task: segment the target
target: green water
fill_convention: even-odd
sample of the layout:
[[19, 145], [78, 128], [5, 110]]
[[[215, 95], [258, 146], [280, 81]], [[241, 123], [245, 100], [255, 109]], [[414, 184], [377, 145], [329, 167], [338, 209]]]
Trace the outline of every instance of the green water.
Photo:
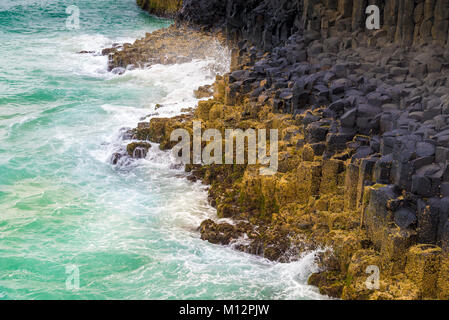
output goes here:
[[[223, 69], [225, 53], [218, 51], [212, 59], [176, 66], [156, 66], [147, 70], [134, 70], [119, 76], [108, 73], [106, 57], [94, 54], [77, 54], [80, 50], [99, 51], [115, 43], [130, 42], [153, 30], [169, 25], [169, 21], [152, 18], [138, 9], [134, 0], [84, 0], [74, 1], [0, 0], [0, 299], [305, 299], [320, 298], [315, 289], [305, 285], [307, 277], [313, 267], [311, 254], [294, 263], [280, 264], [201, 241], [196, 228], [203, 219], [215, 216], [215, 212], [207, 203], [207, 194], [203, 187], [181, 178], [182, 171], [172, 168], [169, 155], [153, 147], [147, 159], [112, 166], [110, 159], [112, 154], [123, 149], [124, 143], [120, 138], [121, 127], [135, 127], [140, 118], [153, 112], [155, 103], [163, 102], [166, 107], [159, 111], [163, 115], [175, 114], [183, 107], [194, 106], [193, 88], [213, 82], [209, 69], [218, 65]], [[76, 4], [80, 11], [80, 30], [66, 30], [66, 7]], [[79, 289], [72, 286], [65, 269], [74, 265], [79, 271]]]

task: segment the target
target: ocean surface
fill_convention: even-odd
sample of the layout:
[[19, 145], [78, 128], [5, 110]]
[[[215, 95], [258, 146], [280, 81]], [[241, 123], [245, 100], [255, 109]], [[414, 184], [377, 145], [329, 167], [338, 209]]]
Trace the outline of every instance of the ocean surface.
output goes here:
[[[146, 159], [112, 165], [111, 156], [125, 145], [121, 137], [125, 127], [135, 127], [143, 117], [157, 112], [161, 116], [176, 115], [181, 109], [195, 106], [194, 89], [201, 85], [214, 83], [213, 70], [226, 71], [229, 65], [228, 52], [218, 47], [208, 60], [170, 66], [157, 65], [145, 70], [131, 70], [120, 76], [107, 72], [107, 58], [98, 54], [103, 49], [117, 43], [131, 42], [156, 29], [168, 26], [172, 22], [150, 16], [139, 9], [133, 0], [83, 0], [73, 1], [51, 0], [0, 0], [0, 299], [321, 299], [316, 289], [306, 285], [307, 276], [315, 269], [313, 252], [292, 263], [281, 264], [201, 241], [197, 228], [202, 220], [215, 217], [215, 210], [208, 205], [206, 187], [185, 180], [182, 169], [174, 169], [169, 153], [161, 152], [155, 144]], [[77, 5], [80, 20], [79, 29], [67, 29], [67, 7]], [[81, 50], [96, 51], [89, 54], [77, 54]], [[154, 111], [157, 103], [163, 104], [164, 108]]]

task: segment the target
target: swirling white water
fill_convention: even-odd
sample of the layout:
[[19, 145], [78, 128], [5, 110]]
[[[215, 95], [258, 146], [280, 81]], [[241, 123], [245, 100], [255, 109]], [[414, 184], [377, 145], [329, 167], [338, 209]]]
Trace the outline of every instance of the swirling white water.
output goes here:
[[[168, 25], [169, 21], [153, 18], [140, 11], [133, 0], [72, 1], [54, 0], [0, 1], [0, 299], [317, 299], [322, 298], [315, 289], [304, 284], [313, 267], [313, 252], [294, 263], [280, 264], [201, 241], [196, 228], [203, 219], [215, 216], [215, 211], [208, 205], [205, 187], [180, 178], [183, 171], [172, 169], [168, 155], [153, 148], [146, 159], [137, 161], [125, 167], [113, 167], [109, 160], [112, 153], [122, 146], [120, 128], [136, 126], [141, 118], [153, 113], [155, 104], [162, 103], [165, 107], [156, 111], [162, 116], [169, 116], [196, 104], [192, 91], [201, 85], [213, 82], [208, 65], [222, 63], [222, 57], [180, 65], [156, 66], [146, 70], [133, 70], [119, 76], [107, 72], [107, 59], [101, 55], [75, 53], [82, 50], [98, 51], [115, 43], [131, 42], [148, 32]], [[80, 7], [80, 30], [66, 30], [66, 9], [70, 4]], [[69, 264], [78, 266], [80, 274], [80, 290], [68, 290], [66, 268]]]

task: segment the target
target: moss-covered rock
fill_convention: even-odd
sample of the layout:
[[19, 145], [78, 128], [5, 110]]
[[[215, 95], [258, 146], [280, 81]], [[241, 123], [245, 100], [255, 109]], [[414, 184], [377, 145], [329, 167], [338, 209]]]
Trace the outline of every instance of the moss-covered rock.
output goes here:
[[182, 0], [137, 0], [137, 4], [143, 9], [149, 12], [149, 13], [164, 17], [174, 17], [181, 7], [182, 5]]

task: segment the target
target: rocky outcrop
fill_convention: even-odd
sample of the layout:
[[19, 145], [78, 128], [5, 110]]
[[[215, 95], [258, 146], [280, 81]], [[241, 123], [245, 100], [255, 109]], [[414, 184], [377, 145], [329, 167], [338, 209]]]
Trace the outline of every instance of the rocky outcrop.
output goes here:
[[115, 73], [123, 74], [128, 69], [149, 67], [155, 64], [162, 64], [166, 65], [190, 62], [195, 59], [205, 59], [211, 55], [216, 54], [217, 50], [221, 50], [221, 46], [225, 41], [221, 33], [201, 32], [184, 27], [173, 25], [167, 28], [158, 30], [152, 33], [147, 33], [144, 38], [136, 40], [133, 44], [127, 43], [122, 45], [104, 49], [102, 54], [109, 56], [109, 70]]
[[146, 157], [150, 148], [151, 148], [151, 144], [150, 144], [146, 142], [135, 142], [128, 144], [127, 149], [128, 156], [135, 159], [142, 159]]
[[[172, 147], [168, 134], [172, 128], [191, 128], [192, 120], [202, 120], [203, 128], [232, 129], [262, 128], [279, 130], [279, 172], [273, 176], [259, 176], [256, 165], [227, 165], [187, 166], [193, 180], [199, 179], [210, 185], [210, 200], [221, 218], [233, 218], [237, 224], [221, 224], [208, 220], [200, 228], [203, 239], [227, 245], [274, 260], [287, 261], [302, 251], [323, 246], [333, 248], [319, 257], [323, 272], [310, 278], [310, 283], [319, 286], [323, 293], [347, 299], [400, 299], [449, 298], [449, 288], [449, 109], [447, 27], [449, 21], [447, 1], [429, 0], [354, 1], [350, 0], [262, 0], [252, 1], [236, 0], [218, 1], [186, 0], [176, 19], [204, 28], [223, 30], [233, 48], [231, 73], [216, 79], [213, 99], [200, 102], [194, 114], [173, 119], [154, 120], [139, 125], [135, 133], [143, 139], [160, 142], [163, 149]], [[364, 27], [366, 6], [373, 3], [381, 7], [382, 29], [372, 32]], [[374, 290], [366, 286], [367, 270], [372, 265], [380, 270], [379, 288]]]
[[[341, 46], [349, 41], [349, 46], [357, 46], [361, 43], [369, 43], [374, 46], [392, 42], [405, 46], [417, 45], [434, 41], [443, 46], [448, 43], [449, 13], [449, 3], [445, 0], [294, 0], [185, 0], [178, 16], [178, 20], [191, 22], [195, 24], [210, 27], [220, 27], [226, 30], [229, 37], [249, 40], [258, 47], [270, 50], [284, 43], [289, 37], [298, 32], [311, 31], [317, 32], [323, 38], [341, 37], [346, 34], [346, 38], [341, 42]], [[365, 27], [366, 16], [365, 11], [370, 3], [379, 6], [382, 30], [369, 31]]]
[[143, 9], [147, 11], [152, 14], [163, 17], [174, 17], [180, 9], [182, 5], [182, 0], [137, 0], [137, 4]]
[[[449, 185], [449, 90], [446, 82], [449, 75], [448, 48], [449, 2], [442, 0], [402, 1], [317, 0], [289, 1], [281, 0], [251, 1], [227, 0], [213, 12], [202, 15], [202, 1], [186, 1], [177, 18], [210, 27], [219, 25], [235, 43], [233, 72], [226, 80], [225, 105], [239, 105], [246, 99], [253, 111], [268, 105], [272, 112], [292, 115], [299, 125], [298, 132], [304, 136], [294, 144], [302, 156], [302, 161], [294, 164], [294, 173], [289, 177], [268, 183], [252, 181], [244, 187], [252, 197], [253, 209], [261, 215], [278, 214], [288, 207], [290, 202], [306, 205], [303, 211], [328, 212], [330, 221], [337, 219], [349, 225], [353, 215], [359, 216], [359, 227], [364, 236], [360, 237], [350, 232], [355, 242], [351, 250], [332, 243], [338, 260], [349, 265], [336, 270], [340, 277], [327, 270], [325, 276], [316, 277], [318, 283], [332, 282], [324, 285], [346, 298], [412, 298], [447, 297], [444, 263], [449, 253], [444, 246], [447, 240]], [[366, 275], [359, 264], [365, 260], [381, 268], [384, 288], [374, 293], [364, 287]], [[365, 9], [370, 3], [380, 7], [382, 29], [370, 31], [365, 28]], [[288, 164], [296, 158], [294, 151], [288, 150]], [[371, 251], [365, 252], [358, 240], [368, 243]], [[329, 234], [327, 239], [319, 239], [324, 243], [336, 240], [335, 236]], [[353, 279], [342, 284], [342, 274]], [[390, 286], [394, 281], [402, 284], [397, 289]], [[319, 219], [310, 224], [315, 228], [320, 225]], [[289, 209], [289, 215], [302, 216]], [[335, 284], [340, 284], [345, 288], [336, 290]], [[327, 227], [331, 230], [336, 227], [328, 222]], [[290, 190], [295, 190], [288, 202]], [[352, 230], [346, 225], [342, 230]]]

